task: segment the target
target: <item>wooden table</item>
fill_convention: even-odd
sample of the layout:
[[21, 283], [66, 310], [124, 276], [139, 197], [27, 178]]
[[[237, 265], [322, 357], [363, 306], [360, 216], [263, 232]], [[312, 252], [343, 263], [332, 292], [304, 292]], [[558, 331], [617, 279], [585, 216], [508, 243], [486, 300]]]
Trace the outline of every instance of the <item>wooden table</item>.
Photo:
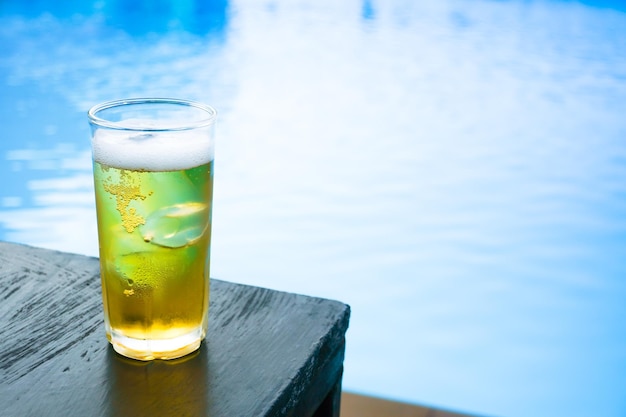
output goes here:
[[198, 352], [174, 361], [139, 362], [124, 358], [115, 353], [106, 340], [104, 331], [98, 259], [4, 242], [0, 242], [0, 416], [209, 416], [213, 417], [280, 416], [309, 417], [338, 416], [346, 332], [350, 313], [349, 307], [339, 302], [212, 280], [208, 335]]

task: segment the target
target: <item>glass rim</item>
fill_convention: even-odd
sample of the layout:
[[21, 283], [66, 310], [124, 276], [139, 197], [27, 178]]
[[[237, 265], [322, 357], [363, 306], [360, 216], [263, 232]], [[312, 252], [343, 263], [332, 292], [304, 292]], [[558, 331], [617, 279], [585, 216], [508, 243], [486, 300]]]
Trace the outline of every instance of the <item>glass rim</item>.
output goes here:
[[[215, 122], [217, 115], [217, 111], [211, 106], [195, 101], [183, 99], [169, 98], [128, 98], [102, 102], [91, 107], [87, 112], [90, 123], [97, 126], [111, 129], [127, 131], [178, 131], [195, 129], [209, 126]], [[181, 106], [193, 107], [206, 113], [206, 117], [197, 120], [182, 124], [178, 123], [169, 127], [166, 125], [156, 127], [144, 126], [134, 126], [124, 125], [124, 121], [118, 122], [112, 121], [97, 115], [101, 111], [113, 108], [140, 104], [171, 104]]]

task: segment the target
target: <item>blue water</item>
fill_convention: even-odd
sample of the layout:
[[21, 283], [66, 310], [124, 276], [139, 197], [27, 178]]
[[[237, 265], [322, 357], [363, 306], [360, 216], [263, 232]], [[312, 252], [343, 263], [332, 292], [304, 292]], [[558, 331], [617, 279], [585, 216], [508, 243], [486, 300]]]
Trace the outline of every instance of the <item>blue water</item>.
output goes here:
[[575, 416], [626, 417], [626, 8], [621, 2], [509, 1], [310, 0], [226, 1], [0, 1], [0, 239], [92, 255], [98, 254], [86, 109], [100, 101], [135, 96], [172, 96], [205, 101], [219, 110], [212, 277], [336, 299], [351, 304], [353, 314], [347, 340], [344, 387], [349, 390], [472, 413], [510, 417]]

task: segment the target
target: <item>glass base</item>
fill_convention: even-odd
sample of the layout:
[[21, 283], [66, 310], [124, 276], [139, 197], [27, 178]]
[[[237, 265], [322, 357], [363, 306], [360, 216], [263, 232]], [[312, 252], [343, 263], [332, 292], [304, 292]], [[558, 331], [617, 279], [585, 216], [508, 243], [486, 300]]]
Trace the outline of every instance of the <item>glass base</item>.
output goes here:
[[175, 338], [150, 340], [130, 338], [115, 332], [113, 329], [106, 336], [116, 352], [126, 357], [142, 361], [148, 361], [158, 359], [164, 360], [180, 358], [193, 352], [198, 349], [204, 337], [204, 332], [200, 326], [191, 332]]

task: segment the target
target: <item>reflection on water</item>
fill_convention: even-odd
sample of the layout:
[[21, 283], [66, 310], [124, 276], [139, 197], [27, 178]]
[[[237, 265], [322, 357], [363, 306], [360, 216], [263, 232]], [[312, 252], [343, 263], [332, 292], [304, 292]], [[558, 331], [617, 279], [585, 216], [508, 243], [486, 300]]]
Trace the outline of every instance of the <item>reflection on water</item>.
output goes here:
[[69, 143], [58, 143], [52, 148], [16, 148], [5, 151], [4, 178], [0, 204], [0, 222], [3, 226], [2, 239], [53, 248], [63, 247], [70, 251], [93, 254], [97, 253], [97, 243], [85, 232], [96, 233], [96, 228], [94, 211], [93, 180], [91, 173], [91, 155], [89, 149], [78, 151], [74, 145]]
[[101, 3], [98, 8], [105, 18], [108, 26], [117, 27], [135, 37], [180, 30], [196, 35], [203, 35], [210, 34], [223, 40], [223, 36], [228, 22], [227, 5], [227, 0], [214, 0], [210, 1], [194, 0], [172, 1], [134, 0], [115, 0]]
[[241, 0], [228, 3], [183, 1], [135, 2], [131, 1], [0, 3], [0, 121], [3, 127], [0, 172], [0, 238], [93, 255], [97, 253], [86, 109], [99, 101], [131, 96], [177, 96], [208, 102], [220, 111], [216, 167], [212, 275], [223, 279], [339, 299], [352, 305], [353, 316], [347, 339], [345, 388], [483, 414], [509, 416], [622, 416], [626, 411], [625, 305], [626, 179], [626, 12], [610, 2], [436, 1], [256, 2]]

